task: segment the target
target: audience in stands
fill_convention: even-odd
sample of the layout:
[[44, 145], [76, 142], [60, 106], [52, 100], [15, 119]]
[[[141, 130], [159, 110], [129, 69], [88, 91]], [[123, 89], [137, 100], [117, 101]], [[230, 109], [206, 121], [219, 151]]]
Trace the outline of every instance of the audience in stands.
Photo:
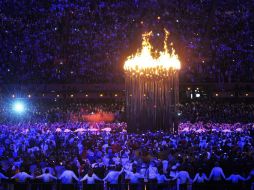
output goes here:
[[170, 41], [174, 41], [174, 46], [182, 62], [181, 80], [192, 82], [199, 81], [210, 82], [254, 82], [253, 51], [254, 46], [253, 35], [253, 20], [252, 1], [245, 1], [241, 2], [228, 0], [223, 1], [201, 0], [197, 1], [161, 0], [142, 0], [96, 1], [90, 0], [77, 2], [65, 1], [33, 1], [28, 3], [24, 1], [14, 1], [2, 0], [0, 4], [0, 32], [1, 36], [0, 45], [0, 83], [7, 83], [19, 82], [28, 83], [77, 82], [81, 83], [100, 82], [123, 82], [122, 65], [127, 56], [133, 54], [141, 43], [141, 34], [146, 31], [153, 30], [154, 34], [152, 41], [156, 48], [160, 48], [163, 43], [163, 28], [167, 28], [171, 32]]
[[[1, 104], [0, 107], [1, 114], [0, 115], [0, 123], [12, 122], [16, 119], [18, 122], [22, 119], [24, 121], [50, 122], [58, 122], [56, 121], [64, 122], [73, 121], [77, 122], [80, 121], [84, 121], [84, 115], [100, 113], [101, 115], [110, 113], [113, 114], [115, 121], [124, 121], [124, 115], [125, 107], [123, 102], [111, 103], [83, 103], [78, 101], [73, 103], [43, 103], [32, 105], [27, 106], [28, 108], [27, 113], [21, 117], [16, 117], [10, 105], [6, 104]], [[206, 123], [206, 127], [209, 128], [208, 123], [226, 123], [230, 124], [245, 123], [253, 122], [254, 114], [254, 103], [247, 103], [206, 101], [193, 101], [186, 103], [182, 103], [179, 108], [179, 120], [184, 123], [190, 122], [193, 123], [200, 123], [198, 122]]]
[[191, 102], [182, 104], [180, 107], [181, 119], [183, 121], [200, 122], [198, 121], [208, 122], [229, 123], [233, 123], [242, 122], [244, 123], [253, 122], [254, 114], [254, 104], [252, 103], [243, 103], [231, 102], [223, 101], [225, 102], [209, 101], [194, 101]]

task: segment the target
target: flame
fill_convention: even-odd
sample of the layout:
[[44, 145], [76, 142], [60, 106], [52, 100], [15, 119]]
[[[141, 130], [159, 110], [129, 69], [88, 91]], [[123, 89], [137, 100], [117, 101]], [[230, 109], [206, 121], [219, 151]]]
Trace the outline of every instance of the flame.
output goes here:
[[[180, 70], [181, 66], [181, 64], [177, 54], [175, 54], [175, 50], [172, 46], [171, 53], [169, 53], [167, 43], [169, 35], [169, 32], [165, 29], [164, 28], [165, 33], [164, 46], [164, 51], [160, 51], [159, 54], [157, 50], [153, 52], [153, 48], [149, 41], [150, 36], [152, 35], [152, 31], [148, 33], [144, 33], [142, 36], [142, 48], [140, 52], [139, 49], [135, 55], [133, 55], [129, 56], [125, 62], [124, 66], [124, 70], [133, 73], [133, 75], [137, 73], [148, 76], [156, 75], [158, 76], [166, 73], [171, 70]], [[158, 54], [157, 58], [156, 54]]]

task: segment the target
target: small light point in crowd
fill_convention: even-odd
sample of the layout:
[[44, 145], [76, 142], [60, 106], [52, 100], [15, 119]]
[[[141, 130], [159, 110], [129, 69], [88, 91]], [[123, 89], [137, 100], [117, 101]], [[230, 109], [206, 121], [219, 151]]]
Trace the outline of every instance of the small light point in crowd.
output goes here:
[[31, 98], [31, 94], [28, 94], [28, 98]]
[[13, 93], [12, 98], [15, 98], [15, 95]]
[[100, 94], [100, 97], [103, 97], [103, 94]]
[[88, 94], [86, 94], [85, 97], [88, 97]]
[[58, 95], [57, 93], [57, 97], [60, 97], [59, 93]]
[[117, 97], [119, 95], [116, 94], [113, 96]]
[[69, 96], [72, 98], [75, 96], [72, 94]]
[[215, 96], [218, 97], [220, 95], [216, 93]]
[[190, 87], [188, 87], [187, 90], [190, 90]]
[[248, 93], [244, 94], [247, 96], [248, 96]]
[[156, 18], [159, 20], [162, 18], [159, 16]]

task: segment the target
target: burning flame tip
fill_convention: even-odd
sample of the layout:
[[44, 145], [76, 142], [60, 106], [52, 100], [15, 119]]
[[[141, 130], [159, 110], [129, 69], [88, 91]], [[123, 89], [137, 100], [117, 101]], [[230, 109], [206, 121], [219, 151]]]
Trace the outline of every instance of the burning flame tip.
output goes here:
[[[127, 71], [131, 71], [136, 72], [140, 74], [141, 74], [145, 73], [143, 71], [148, 69], [153, 70], [152, 74], [159, 75], [160, 75], [160, 71], [161, 72], [172, 70], [179, 70], [181, 66], [180, 61], [177, 54], [175, 54], [175, 50], [173, 47], [171, 48], [171, 52], [170, 54], [167, 45], [168, 38], [170, 34], [171, 33], [164, 28], [165, 35], [164, 44], [164, 51], [159, 51], [159, 57], [155, 57], [153, 52], [152, 51], [153, 48], [149, 41], [151, 35], [153, 34], [152, 31], [142, 34], [142, 46], [141, 50], [138, 50], [136, 54], [128, 57], [124, 65], [124, 69]], [[154, 50], [155, 54], [158, 54], [158, 50]], [[170, 45], [173, 46], [173, 45], [172, 41]]]

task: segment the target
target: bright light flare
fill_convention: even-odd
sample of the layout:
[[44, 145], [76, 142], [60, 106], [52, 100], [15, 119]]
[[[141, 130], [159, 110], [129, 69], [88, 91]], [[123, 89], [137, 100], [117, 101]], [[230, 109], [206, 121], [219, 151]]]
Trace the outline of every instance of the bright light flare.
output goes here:
[[17, 101], [13, 103], [13, 108], [12, 108], [14, 112], [19, 113], [17, 114], [21, 114], [25, 112], [25, 107], [24, 103], [20, 101]]

